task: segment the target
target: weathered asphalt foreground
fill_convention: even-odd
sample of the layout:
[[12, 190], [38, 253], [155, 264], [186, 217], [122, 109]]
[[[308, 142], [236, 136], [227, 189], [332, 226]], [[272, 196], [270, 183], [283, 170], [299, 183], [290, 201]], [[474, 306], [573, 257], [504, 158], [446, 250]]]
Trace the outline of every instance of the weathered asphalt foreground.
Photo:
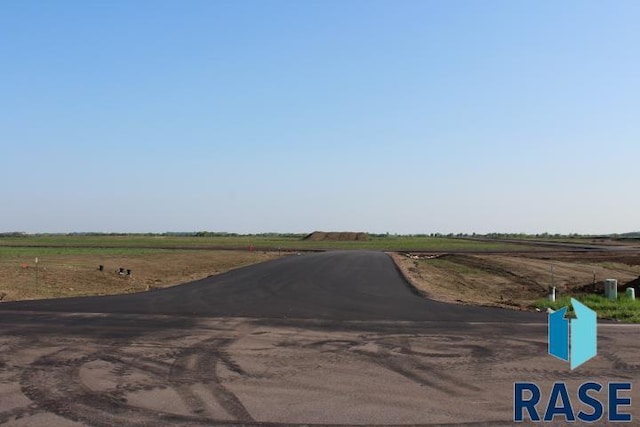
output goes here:
[[264, 425], [283, 424], [393, 424], [512, 425], [513, 382], [534, 381], [544, 389], [556, 381], [578, 384], [588, 380], [602, 382], [622, 380], [638, 384], [632, 395], [634, 421], [639, 420], [640, 330], [638, 326], [599, 324], [599, 356], [572, 372], [566, 364], [546, 355], [546, 315], [446, 304], [426, 300], [412, 293], [386, 255], [374, 252], [339, 252], [288, 257], [178, 287], [136, 295], [0, 304], [0, 424], [34, 426]]

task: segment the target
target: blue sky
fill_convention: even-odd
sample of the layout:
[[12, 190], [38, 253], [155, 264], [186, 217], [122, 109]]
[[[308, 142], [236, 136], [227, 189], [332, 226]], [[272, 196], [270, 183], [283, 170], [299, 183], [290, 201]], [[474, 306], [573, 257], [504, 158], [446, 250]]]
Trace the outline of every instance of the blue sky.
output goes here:
[[0, 2], [0, 197], [0, 231], [55, 232], [84, 231], [150, 232], [201, 230], [244, 232], [340, 230], [400, 233], [463, 232], [602, 233], [640, 230], [640, 1], [323, 1], [6, 1]]

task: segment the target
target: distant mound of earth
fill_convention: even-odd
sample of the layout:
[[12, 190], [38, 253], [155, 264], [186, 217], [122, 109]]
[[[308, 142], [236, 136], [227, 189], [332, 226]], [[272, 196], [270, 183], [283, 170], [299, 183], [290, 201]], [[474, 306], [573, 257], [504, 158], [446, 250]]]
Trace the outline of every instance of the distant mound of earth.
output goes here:
[[368, 234], [363, 232], [326, 232], [316, 231], [304, 237], [304, 240], [313, 241], [364, 241], [369, 239]]

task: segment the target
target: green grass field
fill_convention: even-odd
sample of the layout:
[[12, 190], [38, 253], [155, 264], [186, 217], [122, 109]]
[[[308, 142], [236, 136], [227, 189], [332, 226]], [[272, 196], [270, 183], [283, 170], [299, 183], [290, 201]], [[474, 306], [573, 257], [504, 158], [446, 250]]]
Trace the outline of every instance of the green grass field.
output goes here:
[[[596, 311], [599, 318], [608, 319], [615, 319], [625, 322], [636, 323], [640, 323], [640, 300], [632, 300], [623, 295], [619, 295], [617, 301], [613, 301], [606, 298], [604, 296], [591, 294], [582, 296], [574, 297], [579, 301]], [[537, 300], [535, 306], [542, 309], [550, 308], [556, 310], [565, 306], [569, 306], [568, 313], [572, 313], [572, 309], [570, 305], [570, 297], [562, 297], [553, 302], [546, 299]]]
[[463, 250], [476, 251], [509, 250], [515, 251], [533, 248], [525, 245], [486, 241], [476, 241], [457, 238], [402, 236], [372, 236], [366, 241], [303, 241], [303, 235], [276, 236], [272, 235], [233, 235], [207, 237], [185, 236], [139, 235], [116, 236], [106, 235], [97, 236], [89, 235], [30, 235], [22, 237], [0, 237], [0, 254], [12, 247], [15, 251], [20, 246], [26, 251], [30, 247], [79, 248], [88, 250], [90, 248], [110, 250], [119, 249], [165, 249], [186, 248], [190, 249], [221, 248], [248, 249], [252, 244], [256, 249], [311, 250], [334, 249], [364, 249], [394, 251], [448, 251]]
[[0, 244], [0, 262], [5, 258], [14, 258], [56, 256], [91, 255], [116, 256], [121, 256], [140, 255], [167, 252], [174, 251], [171, 249], [149, 248], [125, 247], [99, 247], [67, 246], [58, 246], [54, 247], [33, 245], [35, 246], [5, 246]]

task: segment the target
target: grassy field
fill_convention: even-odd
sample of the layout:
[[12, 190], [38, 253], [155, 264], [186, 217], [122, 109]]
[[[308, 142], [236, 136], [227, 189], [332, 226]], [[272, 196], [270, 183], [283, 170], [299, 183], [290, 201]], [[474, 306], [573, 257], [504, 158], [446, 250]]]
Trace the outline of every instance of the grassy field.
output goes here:
[[180, 236], [164, 236], [134, 235], [124, 236], [32, 235], [22, 237], [0, 237], [0, 248], [13, 247], [27, 247], [38, 246], [42, 247], [95, 248], [173, 249], [177, 248], [194, 249], [219, 248], [247, 249], [252, 245], [258, 249], [309, 250], [336, 249], [364, 249], [394, 251], [443, 251], [470, 250], [477, 251], [510, 250], [514, 251], [534, 248], [525, 245], [486, 241], [475, 241], [456, 238], [403, 236], [372, 236], [366, 241], [311, 241], [303, 240], [303, 235], [289, 237], [265, 235], [218, 236], [212, 237]]
[[[590, 308], [596, 311], [599, 318], [608, 319], [615, 319], [626, 322], [640, 323], [640, 300], [632, 300], [623, 295], [619, 295], [617, 301], [613, 301], [600, 295], [592, 295], [576, 296], [575, 298]], [[556, 310], [566, 306], [569, 307], [568, 314], [573, 312], [570, 302], [570, 297], [562, 297], [553, 302], [546, 299], [541, 299], [537, 301], [535, 305], [541, 309], [545, 309], [549, 308]]]

